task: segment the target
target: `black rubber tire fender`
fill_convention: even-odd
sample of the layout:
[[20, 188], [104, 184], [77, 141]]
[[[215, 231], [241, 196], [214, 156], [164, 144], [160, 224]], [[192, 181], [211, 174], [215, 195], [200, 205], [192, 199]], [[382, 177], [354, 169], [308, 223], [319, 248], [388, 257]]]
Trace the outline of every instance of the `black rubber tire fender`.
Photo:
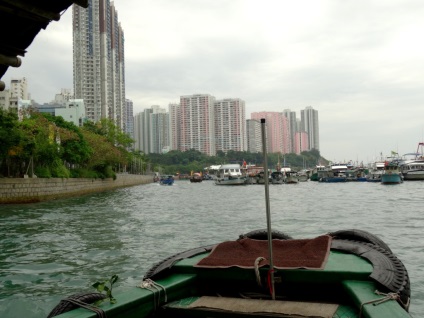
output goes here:
[[[254, 230], [247, 233], [239, 236], [239, 239], [248, 238], [259, 240], [267, 240], [268, 238], [268, 233], [267, 229], [257, 229], [259, 230]], [[293, 239], [292, 237], [280, 231], [274, 230], [271, 231], [272, 235], [272, 239], [279, 239], [284, 240]]]
[[402, 262], [393, 254], [386, 250], [386, 249], [371, 243], [338, 239], [332, 239], [331, 250], [338, 250], [351, 253], [357, 255], [370, 261], [373, 266], [373, 271], [370, 276], [371, 278], [389, 291], [399, 294], [401, 302], [399, 302], [407, 311], [409, 306], [411, 293], [410, 282], [407, 270]]
[[183, 259], [192, 257], [199, 254], [212, 251], [213, 247], [217, 245], [215, 244], [213, 245], [205, 246], [192, 249], [182, 252], [178, 253], [167, 258], [157, 263], [150, 268], [146, 273], [143, 278], [143, 280], [148, 278], [152, 279], [157, 277], [163, 274], [168, 270], [178, 261]]
[[388, 245], [383, 241], [375, 235], [363, 230], [353, 229], [349, 229], [345, 230], [341, 230], [329, 233], [327, 234], [333, 237], [335, 239], [340, 239], [357, 241], [374, 244], [385, 249], [389, 252], [392, 253], [392, 252]]
[[[106, 298], [106, 295], [104, 294], [94, 292], [91, 292], [87, 293], [80, 293], [74, 294], [68, 297], [88, 304], [91, 304], [99, 300], [102, 300]], [[65, 299], [61, 300], [59, 304], [55, 307], [53, 309], [49, 314], [47, 318], [51, 318], [72, 310], [78, 308], [78, 306], [70, 302], [66, 301], [66, 297]]]

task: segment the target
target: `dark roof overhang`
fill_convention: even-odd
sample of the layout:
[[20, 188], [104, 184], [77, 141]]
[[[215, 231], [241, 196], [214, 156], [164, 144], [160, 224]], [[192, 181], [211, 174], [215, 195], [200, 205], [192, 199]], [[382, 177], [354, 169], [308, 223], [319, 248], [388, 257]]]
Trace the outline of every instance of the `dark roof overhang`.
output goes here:
[[[0, 28], [1, 32], [0, 43], [0, 80], [9, 67], [19, 67], [21, 64], [21, 59], [17, 56], [24, 56], [27, 49], [41, 29], [45, 29], [51, 21], [59, 21], [62, 13], [74, 3], [87, 9], [89, 0], [0, 0]], [[4, 89], [4, 83], [0, 82], [0, 90]]]

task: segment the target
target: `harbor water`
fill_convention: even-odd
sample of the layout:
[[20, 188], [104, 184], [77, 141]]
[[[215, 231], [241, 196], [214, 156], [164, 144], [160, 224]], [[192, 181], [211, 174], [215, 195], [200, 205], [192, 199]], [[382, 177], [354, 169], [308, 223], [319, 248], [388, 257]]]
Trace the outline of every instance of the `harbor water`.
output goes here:
[[[0, 205], [0, 318], [31, 317], [46, 317], [53, 307], [63, 298], [77, 292], [94, 290], [91, 284], [117, 274], [119, 279], [114, 288], [115, 294], [138, 285], [146, 271], [155, 263], [167, 257], [190, 248], [217, 243], [221, 241], [237, 239], [239, 235], [253, 230], [266, 228], [265, 194], [264, 185], [232, 186], [216, 186], [212, 180], [194, 184], [186, 180], [177, 182], [172, 186], [161, 186], [157, 183], [132, 187], [75, 198], [27, 205]], [[410, 313], [415, 318], [424, 316], [424, 276], [421, 271], [424, 260], [424, 221], [423, 204], [424, 182], [407, 182], [397, 185], [383, 185], [379, 183], [353, 182], [339, 183], [308, 182], [286, 185], [270, 185], [269, 192], [272, 227], [296, 238], [310, 238], [332, 231], [355, 228], [368, 231], [378, 236], [389, 245], [395, 255], [402, 260], [409, 273], [412, 291]]]

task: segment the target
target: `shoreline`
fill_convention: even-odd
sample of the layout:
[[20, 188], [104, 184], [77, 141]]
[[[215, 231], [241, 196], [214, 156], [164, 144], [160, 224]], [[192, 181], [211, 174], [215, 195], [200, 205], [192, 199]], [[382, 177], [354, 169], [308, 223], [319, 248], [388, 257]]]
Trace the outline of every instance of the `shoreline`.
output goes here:
[[103, 179], [85, 178], [0, 178], [0, 204], [21, 204], [34, 203], [84, 195], [86, 194], [105, 191], [119, 188], [128, 187], [144, 184], [153, 183], [153, 176], [149, 175], [116, 174], [116, 179], [110, 178]]

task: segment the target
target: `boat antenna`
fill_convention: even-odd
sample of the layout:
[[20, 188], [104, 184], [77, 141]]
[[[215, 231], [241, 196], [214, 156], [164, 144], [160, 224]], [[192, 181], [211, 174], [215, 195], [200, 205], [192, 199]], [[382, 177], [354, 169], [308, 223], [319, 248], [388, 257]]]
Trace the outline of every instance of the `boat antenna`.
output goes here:
[[262, 145], [263, 149], [264, 169], [264, 175], [265, 195], [266, 207], [267, 229], [268, 238], [269, 260], [269, 265], [270, 267], [269, 272], [270, 284], [271, 284], [270, 288], [272, 299], [275, 300], [274, 277], [273, 255], [272, 248], [272, 239], [271, 218], [270, 211], [269, 188], [269, 180], [268, 173], [267, 154], [266, 145], [265, 122], [265, 118], [262, 118], [261, 121]]

